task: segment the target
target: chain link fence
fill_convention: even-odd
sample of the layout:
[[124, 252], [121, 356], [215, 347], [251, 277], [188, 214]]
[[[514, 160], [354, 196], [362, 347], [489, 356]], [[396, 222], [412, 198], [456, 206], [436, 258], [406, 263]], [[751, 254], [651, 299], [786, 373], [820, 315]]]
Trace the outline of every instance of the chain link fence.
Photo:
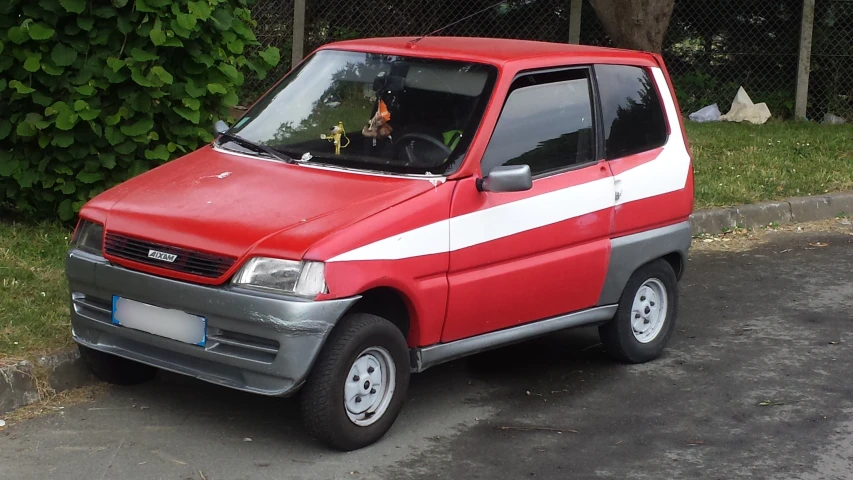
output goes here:
[[853, 0], [820, 0], [816, 3], [812, 54], [811, 61], [811, 73], [809, 81], [809, 99], [808, 118], [820, 121], [827, 118], [827, 114], [853, 121]]
[[[677, 0], [663, 49], [663, 54], [675, 84], [684, 115], [716, 102], [723, 112], [727, 111], [739, 87], [743, 86], [754, 102], [766, 102], [776, 118], [793, 117], [803, 0]], [[507, 0], [496, 6], [497, 0], [307, 0], [305, 18], [305, 54], [328, 42], [365, 37], [422, 35], [449, 25], [436, 35], [512, 38], [558, 42], [569, 41], [570, 0]], [[818, 0], [815, 15], [808, 115], [809, 119], [822, 120], [828, 112], [853, 121], [853, 0]], [[282, 64], [265, 79], [254, 79], [247, 83], [243, 98], [248, 102], [267, 89], [290, 68], [294, 0], [256, 0], [252, 10], [258, 24], [257, 37], [263, 46], [275, 45], [282, 50]], [[580, 44], [612, 46], [589, 1], [582, 0]], [[478, 15], [454, 24], [459, 20], [480, 11]]]

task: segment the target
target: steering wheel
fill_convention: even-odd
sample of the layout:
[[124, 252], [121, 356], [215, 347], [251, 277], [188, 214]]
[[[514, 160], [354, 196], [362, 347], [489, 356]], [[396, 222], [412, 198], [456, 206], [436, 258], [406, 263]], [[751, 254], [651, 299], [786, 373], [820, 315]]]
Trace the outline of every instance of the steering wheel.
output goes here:
[[407, 164], [417, 164], [417, 158], [414, 153], [411, 143], [406, 144], [406, 140], [421, 140], [431, 144], [436, 147], [444, 153], [445, 157], [450, 155], [453, 151], [449, 147], [435, 137], [426, 134], [413, 132], [414, 133], [407, 133], [396, 139], [395, 143], [399, 145], [402, 144], [405, 150], [407, 159]]

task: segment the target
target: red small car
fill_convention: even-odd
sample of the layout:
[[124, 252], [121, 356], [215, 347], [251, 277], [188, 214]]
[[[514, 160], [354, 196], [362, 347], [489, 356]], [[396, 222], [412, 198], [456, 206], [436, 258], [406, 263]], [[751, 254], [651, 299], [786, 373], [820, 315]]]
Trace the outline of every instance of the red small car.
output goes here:
[[105, 191], [84, 206], [67, 259], [73, 336], [87, 365], [103, 380], [121, 384], [139, 383], [161, 368], [240, 390], [283, 397], [298, 392], [308, 433], [333, 447], [349, 451], [380, 440], [396, 419], [406, 396], [410, 374], [450, 360], [574, 326], [599, 325], [602, 344], [618, 361], [643, 362], [659, 357], [675, 328], [679, 281], [692, 239], [688, 220], [693, 208], [692, 159], [670, 79], [660, 56], [641, 52], [513, 40], [427, 37], [358, 40], [329, 44], [312, 53], [230, 127], [218, 122], [216, 142]]

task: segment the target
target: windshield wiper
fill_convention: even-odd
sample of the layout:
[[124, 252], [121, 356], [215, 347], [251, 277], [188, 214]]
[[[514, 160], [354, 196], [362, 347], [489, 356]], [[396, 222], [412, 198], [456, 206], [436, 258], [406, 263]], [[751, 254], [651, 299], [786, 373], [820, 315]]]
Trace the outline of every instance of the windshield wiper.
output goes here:
[[220, 138], [226, 138], [245, 147], [253, 149], [257, 152], [265, 153], [270, 156], [285, 163], [294, 163], [294, 159], [274, 149], [244, 138], [235, 134], [225, 133], [224, 132], [220, 134]]

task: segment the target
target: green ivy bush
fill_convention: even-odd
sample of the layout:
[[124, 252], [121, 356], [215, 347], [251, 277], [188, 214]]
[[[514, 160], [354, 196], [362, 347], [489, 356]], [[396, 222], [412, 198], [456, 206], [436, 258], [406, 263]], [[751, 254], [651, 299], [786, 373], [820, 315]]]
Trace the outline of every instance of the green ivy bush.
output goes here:
[[228, 108], [238, 103], [237, 92], [248, 74], [262, 77], [281, 60], [279, 50], [273, 47], [249, 56], [247, 48], [258, 45], [246, 0], [0, 0], [0, 208], [10, 208], [36, 218], [72, 219], [86, 201], [106, 189], [212, 140], [211, 125], [216, 119], [228, 117]]

